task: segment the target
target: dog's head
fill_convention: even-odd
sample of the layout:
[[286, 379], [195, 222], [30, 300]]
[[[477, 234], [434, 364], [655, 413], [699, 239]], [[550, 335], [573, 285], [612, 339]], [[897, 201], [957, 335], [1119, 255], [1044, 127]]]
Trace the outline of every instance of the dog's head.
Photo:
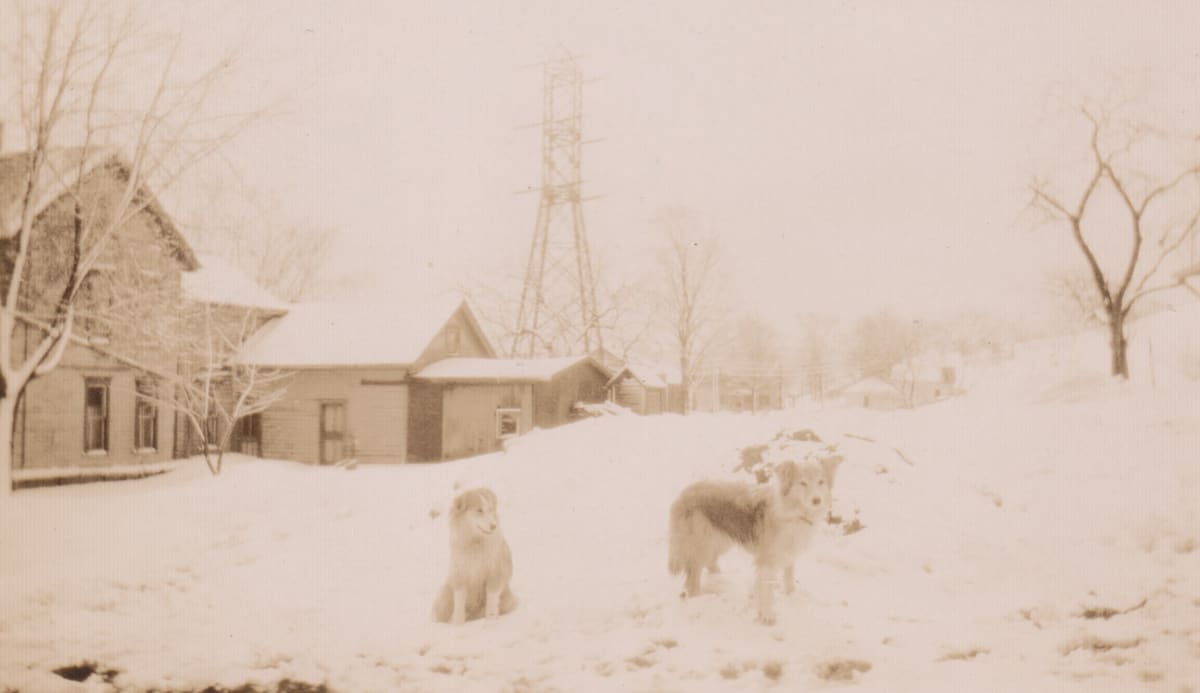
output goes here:
[[481, 487], [463, 492], [454, 499], [450, 514], [451, 523], [478, 536], [484, 536], [491, 535], [499, 529], [499, 523], [496, 494], [487, 488]]
[[843, 458], [839, 455], [831, 454], [815, 460], [804, 460], [800, 462], [787, 461], [777, 464], [774, 469], [784, 512], [789, 515], [797, 514], [809, 519], [822, 519], [828, 515], [832, 504], [832, 487], [836, 470]]

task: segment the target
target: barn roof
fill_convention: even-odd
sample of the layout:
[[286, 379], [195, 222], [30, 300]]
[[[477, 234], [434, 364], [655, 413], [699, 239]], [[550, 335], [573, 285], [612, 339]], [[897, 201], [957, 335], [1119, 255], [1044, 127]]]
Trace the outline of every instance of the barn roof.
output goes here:
[[565, 357], [514, 359], [502, 359], [455, 357], [444, 359], [428, 365], [413, 376], [418, 379], [436, 381], [545, 382], [567, 369], [583, 361], [593, 361], [587, 356], [571, 356]]
[[198, 302], [258, 309], [282, 313], [287, 311], [289, 306], [262, 287], [230, 262], [218, 256], [210, 255], [198, 255], [199, 268], [182, 274], [182, 286], [185, 296]]
[[[118, 167], [128, 175], [131, 166], [116, 149], [95, 147], [49, 148], [36, 187], [41, 194], [31, 203], [35, 217], [69, 190], [82, 176], [86, 176], [102, 166], [111, 165]], [[0, 155], [0, 239], [15, 235], [20, 225], [23, 197], [28, 179], [31, 155], [28, 151]], [[197, 268], [197, 259], [191, 247], [158, 200], [146, 187], [142, 186], [141, 193], [145, 195], [144, 211], [153, 217], [185, 268], [190, 270]]]
[[468, 303], [460, 298], [422, 300], [406, 306], [395, 302], [324, 302], [297, 304], [290, 307], [287, 314], [269, 321], [242, 347], [237, 363], [284, 367], [386, 366], [410, 365], [416, 361], [438, 333], [458, 310], [464, 310], [468, 320], [476, 327], [478, 323]]

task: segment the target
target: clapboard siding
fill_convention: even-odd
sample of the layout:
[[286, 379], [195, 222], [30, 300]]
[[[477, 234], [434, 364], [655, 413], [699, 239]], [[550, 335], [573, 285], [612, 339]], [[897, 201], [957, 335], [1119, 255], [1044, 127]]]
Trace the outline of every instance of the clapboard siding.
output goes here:
[[[156, 463], [169, 460], [172, 456], [175, 428], [171, 409], [165, 402], [158, 402], [157, 431], [157, 448], [153, 450], [134, 450], [134, 438], [137, 372], [102, 357], [89, 350], [72, 345], [58, 368], [32, 381], [25, 392], [14, 430], [14, 468], [54, 467], [84, 467]], [[108, 381], [108, 451], [102, 454], [84, 452], [84, 435], [85, 383], [90, 377]], [[169, 392], [160, 392], [165, 399]]]
[[404, 462], [407, 427], [407, 385], [403, 385], [404, 369], [368, 369], [342, 368], [297, 371], [289, 382], [286, 397], [262, 414], [263, 457], [293, 460], [310, 464], [319, 464], [319, 431], [320, 403], [324, 401], [345, 401], [347, 426], [346, 435], [348, 454], [355, 454], [364, 462]]
[[615, 399], [616, 403], [632, 410], [640, 413], [644, 411], [646, 393], [646, 389], [634, 378], [627, 375], [619, 380], [616, 386]]
[[447, 385], [443, 391], [443, 420], [442, 459], [451, 459], [489, 452], [500, 449], [502, 442], [497, 436], [496, 425], [496, 410], [506, 408], [520, 408], [518, 435], [528, 432], [532, 427], [533, 396], [531, 384], [496, 385], [471, 384], [467, 385]]
[[349, 412], [351, 429], [350, 433], [354, 446], [354, 455], [360, 462], [375, 463], [404, 462], [406, 457], [406, 437], [408, 397], [408, 385], [359, 384], [353, 399], [353, 409]]
[[534, 410], [533, 425], [540, 428], [548, 428], [560, 425], [570, 421], [571, 408], [577, 402], [597, 403], [604, 402], [607, 396], [606, 385], [609, 375], [591, 360], [583, 360], [559, 373], [549, 382], [534, 384], [535, 406]]

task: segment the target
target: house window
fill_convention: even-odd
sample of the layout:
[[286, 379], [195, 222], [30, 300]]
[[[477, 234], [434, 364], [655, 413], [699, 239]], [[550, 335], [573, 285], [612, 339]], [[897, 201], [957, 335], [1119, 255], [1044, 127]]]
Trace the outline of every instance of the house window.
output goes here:
[[91, 341], [100, 344], [106, 343], [111, 335], [111, 326], [108, 319], [113, 307], [113, 295], [108, 277], [101, 270], [93, 270], [86, 275], [79, 287], [80, 297], [78, 304], [78, 323], [81, 333]]
[[448, 355], [457, 355], [461, 347], [461, 330], [456, 326], [448, 326], [445, 331], [445, 348]]
[[135, 414], [134, 446], [136, 451], [148, 452], [157, 450], [158, 446], [157, 435], [157, 390], [155, 382], [150, 379], [136, 379], [135, 384], [136, 395]]
[[106, 453], [108, 449], [109, 379], [88, 378], [85, 382], [84, 443], [84, 453]]
[[518, 435], [519, 431], [519, 425], [520, 409], [505, 408], [496, 410], [496, 427], [497, 437], [501, 439], [509, 438]]

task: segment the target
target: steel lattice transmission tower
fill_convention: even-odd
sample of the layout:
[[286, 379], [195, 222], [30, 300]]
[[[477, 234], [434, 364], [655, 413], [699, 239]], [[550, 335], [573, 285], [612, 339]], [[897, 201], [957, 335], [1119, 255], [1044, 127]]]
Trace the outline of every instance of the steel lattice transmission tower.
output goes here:
[[542, 178], [541, 193], [527, 265], [511, 352], [513, 356], [586, 354], [602, 346], [594, 278], [582, 206], [582, 77], [574, 58], [561, 49], [543, 65], [544, 83], [542, 131]]

